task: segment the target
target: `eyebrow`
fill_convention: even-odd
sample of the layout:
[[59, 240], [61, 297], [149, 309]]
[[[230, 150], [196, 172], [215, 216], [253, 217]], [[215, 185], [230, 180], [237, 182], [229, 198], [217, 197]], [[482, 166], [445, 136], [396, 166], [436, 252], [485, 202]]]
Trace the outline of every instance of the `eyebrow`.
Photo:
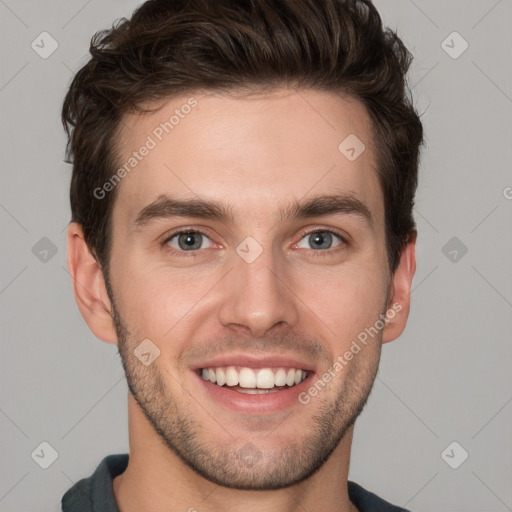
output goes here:
[[[138, 214], [134, 222], [137, 231], [154, 220], [175, 217], [188, 217], [215, 220], [228, 224], [234, 224], [236, 216], [232, 207], [216, 201], [193, 198], [187, 199], [182, 199], [163, 194], [153, 202], [142, 209]], [[277, 223], [292, 219], [304, 219], [312, 217], [342, 214], [346, 215], [357, 216], [366, 221], [369, 226], [373, 228], [374, 220], [372, 214], [367, 205], [349, 193], [338, 193], [330, 195], [320, 195], [303, 202], [296, 202], [279, 210], [277, 216]]]

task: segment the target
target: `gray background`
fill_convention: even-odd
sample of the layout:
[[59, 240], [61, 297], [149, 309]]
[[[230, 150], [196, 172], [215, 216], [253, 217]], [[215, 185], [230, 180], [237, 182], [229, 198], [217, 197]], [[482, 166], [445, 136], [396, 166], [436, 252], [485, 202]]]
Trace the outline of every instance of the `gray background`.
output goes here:
[[[419, 234], [411, 316], [403, 337], [384, 347], [380, 372], [368, 406], [356, 427], [350, 478], [389, 500], [417, 511], [512, 511], [512, 452], [511, 448], [512, 386], [510, 329], [512, 325], [511, 215], [512, 209], [512, 144], [511, 1], [377, 0], [384, 22], [398, 31], [415, 56], [410, 83], [426, 129], [427, 145], [423, 155], [416, 211]], [[50, 1], [0, 0], [1, 60], [0, 80], [2, 175], [0, 214], [3, 241], [0, 292], [2, 330], [0, 423], [1, 435], [0, 511], [58, 511], [62, 494], [76, 481], [91, 474], [105, 454], [128, 452], [126, 382], [115, 347], [97, 340], [88, 329], [75, 304], [66, 264], [66, 228], [69, 217], [68, 190], [71, 168], [63, 162], [65, 140], [59, 117], [65, 90], [74, 72], [85, 62], [91, 35], [118, 17], [131, 14], [137, 0], [54, 0]], [[44, 60], [30, 46], [46, 30], [58, 43], [58, 49]], [[31, 455], [46, 440], [59, 455], [48, 469], [42, 469]], [[470, 457], [455, 470], [461, 459], [465, 449]], [[454, 30], [470, 45], [460, 56], [464, 43]], [[459, 445], [445, 450], [455, 440]], [[45, 51], [52, 47], [46, 38]]]

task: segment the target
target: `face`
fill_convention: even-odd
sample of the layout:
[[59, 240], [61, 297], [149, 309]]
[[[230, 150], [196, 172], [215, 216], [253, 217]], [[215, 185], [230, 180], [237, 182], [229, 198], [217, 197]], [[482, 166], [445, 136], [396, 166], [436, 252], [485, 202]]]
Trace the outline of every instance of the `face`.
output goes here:
[[[390, 306], [391, 277], [388, 271], [384, 232], [384, 202], [378, 181], [368, 114], [359, 102], [322, 92], [281, 90], [265, 96], [236, 97], [216, 94], [199, 94], [172, 99], [156, 113], [127, 117], [119, 148], [125, 163], [138, 151], [137, 162], [119, 183], [113, 211], [113, 245], [110, 262], [110, 294], [120, 352], [131, 392], [157, 434], [171, 450], [199, 474], [220, 485], [243, 489], [281, 488], [309, 477], [328, 458], [362, 409], [373, 384], [380, 356], [382, 329], [362, 343], [360, 334], [382, 324], [382, 316]], [[338, 146], [352, 133], [366, 146], [355, 160], [362, 146], [353, 138]]]

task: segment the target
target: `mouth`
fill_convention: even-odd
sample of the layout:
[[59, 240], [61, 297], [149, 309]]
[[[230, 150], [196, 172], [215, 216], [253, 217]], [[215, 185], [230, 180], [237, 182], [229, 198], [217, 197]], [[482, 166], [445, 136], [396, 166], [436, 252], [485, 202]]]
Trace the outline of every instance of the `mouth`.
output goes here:
[[209, 366], [211, 367], [200, 368], [196, 371], [202, 379], [222, 388], [238, 393], [255, 395], [281, 392], [298, 385], [307, 379], [309, 375], [309, 371], [301, 368], [291, 367], [265, 367], [257, 368], [237, 366]]
[[[206, 361], [192, 368], [200, 388], [204, 391], [209, 400], [223, 408], [227, 408], [238, 415], [243, 414], [265, 415], [283, 412], [300, 405], [298, 396], [310, 386], [314, 379], [315, 371], [308, 363], [292, 358], [277, 356], [254, 357], [247, 355], [233, 355], [218, 358], [214, 360]], [[305, 410], [300, 408], [301, 414]]]
[[238, 415], [242, 413], [246, 414], [265, 415], [282, 412], [301, 405], [301, 414], [305, 412], [299, 401], [299, 395], [307, 389], [315, 379], [316, 371], [310, 362], [281, 354], [247, 354], [239, 353], [220, 356], [197, 363], [191, 368], [199, 387], [211, 403], [222, 408], [227, 408]]

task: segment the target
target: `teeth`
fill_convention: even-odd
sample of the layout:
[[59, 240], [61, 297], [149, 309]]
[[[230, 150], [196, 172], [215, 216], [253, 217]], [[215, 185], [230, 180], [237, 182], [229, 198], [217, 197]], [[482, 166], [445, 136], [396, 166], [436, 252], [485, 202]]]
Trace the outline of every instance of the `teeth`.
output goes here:
[[249, 394], [258, 394], [278, 391], [277, 389], [273, 390], [274, 387], [281, 387], [286, 385], [290, 387], [300, 383], [307, 377], [307, 371], [294, 368], [268, 368], [254, 369], [246, 367], [239, 367], [230, 366], [226, 367], [206, 368], [201, 371], [202, 378], [218, 385], [231, 387], [238, 386], [242, 388], [238, 391]]
[[243, 388], [256, 388], [256, 376], [253, 370], [249, 368], [242, 368], [239, 374], [239, 386]]
[[284, 386], [286, 383], [286, 372], [283, 368], [279, 368], [276, 373], [275, 376], [275, 386]]
[[275, 379], [274, 374], [270, 368], [266, 368], [259, 371], [256, 380], [256, 387], [262, 389], [269, 389], [274, 387]]
[[230, 366], [226, 368], [226, 385], [229, 386], [237, 386], [239, 382], [239, 377], [238, 373], [234, 367]]
[[223, 369], [221, 368], [217, 368], [215, 372], [216, 376], [216, 382], [219, 386], [223, 386], [225, 384], [226, 380], [225, 374]]
[[249, 394], [264, 394], [278, 392], [278, 390], [276, 389], [240, 389], [238, 390], [240, 393]]

